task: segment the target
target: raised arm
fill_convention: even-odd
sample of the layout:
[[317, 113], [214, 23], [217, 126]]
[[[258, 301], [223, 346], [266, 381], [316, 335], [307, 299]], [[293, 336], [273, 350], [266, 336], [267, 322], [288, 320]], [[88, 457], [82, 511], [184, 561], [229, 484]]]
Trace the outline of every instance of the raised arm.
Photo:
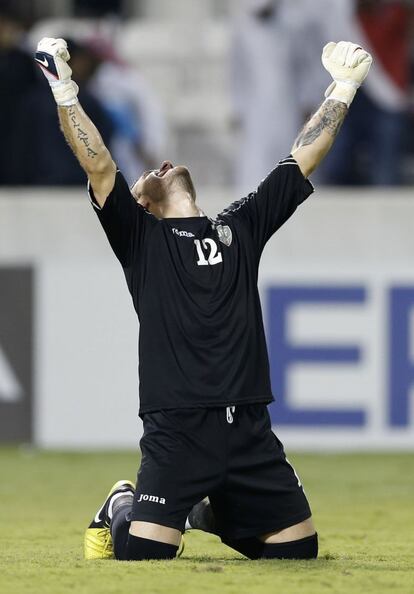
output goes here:
[[86, 173], [90, 181], [96, 200], [101, 207], [103, 206], [114, 185], [116, 170], [115, 164], [97, 129], [90, 119], [84, 111], [79, 102], [69, 106], [59, 106], [58, 111], [61, 128], [66, 140], [72, 149], [80, 164]]
[[322, 105], [306, 124], [296, 140], [291, 152], [305, 177], [311, 174], [321, 162], [330, 149], [338, 133], [357, 90], [367, 75], [372, 61], [371, 55], [356, 44], [342, 41], [338, 43], [328, 43], [324, 48], [322, 56], [322, 63], [333, 79], [333, 83], [329, 86], [325, 94], [326, 98]]
[[114, 185], [116, 172], [116, 167], [108, 150], [95, 126], [81, 107], [77, 96], [78, 88], [75, 82], [71, 80], [72, 72], [67, 62], [70, 58], [66, 43], [63, 39], [45, 38], [39, 42], [35, 58], [37, 63], [48, 80], [58, 107], [58, 111], [61, 128], [67, 141], [88, 177], [92, 186], [96, 200], [102, 208]]

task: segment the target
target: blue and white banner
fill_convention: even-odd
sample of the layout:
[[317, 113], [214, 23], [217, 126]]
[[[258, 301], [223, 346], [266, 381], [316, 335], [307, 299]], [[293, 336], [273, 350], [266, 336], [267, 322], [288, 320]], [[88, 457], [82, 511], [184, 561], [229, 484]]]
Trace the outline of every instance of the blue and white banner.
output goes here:
[[344, 283], [343, 279], [333, 282], [275, 283], [264, 291], [267, 315], [266, 322], [272, 383], [276, 401], [271, 407], [272, 419], [278, 430], [287, 440], [298, 446], [354, 448], [358, 447], [383, 449], [414, 446], [414, 419], [412, 401], [414, 382], [414, 281], [399, 282], [386, 279], [381, 283], [367, 278], [366, 282]]
[[33, 380], [33, 306], [34, 302], [33, 285], [33, 270], [26, 266], [10, 266], [4, 267], [0, 265], [0, 443], [30, 442], [32, 438]]

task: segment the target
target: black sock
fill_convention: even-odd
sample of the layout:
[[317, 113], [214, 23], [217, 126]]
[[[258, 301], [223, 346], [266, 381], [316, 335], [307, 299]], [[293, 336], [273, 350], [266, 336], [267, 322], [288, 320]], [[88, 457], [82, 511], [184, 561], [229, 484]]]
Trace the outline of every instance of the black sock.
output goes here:
[[265, 544], [263, 550], [262, 559], [270, 559], [274, 558], [281, 559], [312, 559], [317, 557], [318, 553], [318, 538], [316, 532], [315, 534], [299, 540], [279, 543]]
[[126, 495], [119, 498], [113, 503], [113, 514], [110, 526], [110, 530], [113, 542], [115, 558], [121, 560], [125, 560], [127, 542], [129, 533], [130, 523], [129, 517], [132, 509], [133, 495]]
[[163, 560], [175, 558], [178, 548], [178, 546], [173, 545], [139, 537], [129, 534], [126, 549], [126, 555], [125, 559], [130, 561], [135, 560], [137, 561], [142, 560]]
[[262, 557], [265, 544], [256, 537], [249, 537], [251, 538], [237, 539], [230, 539], [222, 538], [222, 542], [231, 548], [239, 552], [244, 555], [250, 559], [258, 559]]
[[231, 540], [221, 538], [223, 543], [253, 560], [258, 559], [309, 559], [316, 558], [318, 554], [318, 540], [316, 532], [315, 534], [305, 538], [293, 541], [278, 543], [265, 543], [255, 537]]

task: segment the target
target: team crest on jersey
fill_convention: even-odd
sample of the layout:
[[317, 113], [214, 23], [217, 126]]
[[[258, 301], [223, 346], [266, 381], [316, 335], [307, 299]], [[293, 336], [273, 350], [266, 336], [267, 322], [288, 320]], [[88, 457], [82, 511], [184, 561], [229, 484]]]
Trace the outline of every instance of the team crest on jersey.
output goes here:
[[229, 226], [225, 225], [218, 225], [216, 229], [217, 229], [218, 236], [221, 243], [222, 243], [228, 247], [231, 245], [232, 241], [232, 232]]

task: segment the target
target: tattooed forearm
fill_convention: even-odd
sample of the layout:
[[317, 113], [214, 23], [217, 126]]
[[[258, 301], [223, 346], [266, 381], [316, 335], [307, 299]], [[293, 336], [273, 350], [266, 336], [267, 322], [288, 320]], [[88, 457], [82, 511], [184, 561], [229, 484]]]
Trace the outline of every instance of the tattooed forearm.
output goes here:
[[58, 106], [58, 112], [61, 129], [67, 141], [79, 163], [87, 175], [93, 191], [95, 199], [102, 208], [114, 185], [116, 173], [116, 166], [107, 147], [105, 145], [102, 138], [94, 124], [84, 111], [79, 103], [74, 104], [76, 105], [66, 107]]
[[87, 132], [82, 129], [77, 117], [77, 113], [73, 105], [68, 110], [68, 115], [74, 131], [78, 140], [83, 143], [86, 149], [86, 153], [87, 157], [92, 158], [96, 157], [98, 153], [91, 148], [91, 143]]
[[340, 129], [348, 110], [345, 104], [339, 101], [327, 100], [321, 106], [318, 110], [304, 127], [296, 140], [292, 150], [292, 154], [296, 160], [304, 176], [307, 176], [314, 171], [323, 159], [330, 149]]
[[321, 135], [325, 130], [334, 140], [340, 129], [348, 110], [344, 103], [330, 100], [324, 102], [320, 108], [304, 127], [295, 142], [293, 150], [313, 144]]
[[113, 163], [111, 156], [94, 124], [83, 110], [79, 103], [68, 107], [59, 107], [58, 111], [61, 128], [66, 140], [73, 151], [80, 164], [89, 177], [96, 173], [98, 174], [108, 167], [112, 167]]

